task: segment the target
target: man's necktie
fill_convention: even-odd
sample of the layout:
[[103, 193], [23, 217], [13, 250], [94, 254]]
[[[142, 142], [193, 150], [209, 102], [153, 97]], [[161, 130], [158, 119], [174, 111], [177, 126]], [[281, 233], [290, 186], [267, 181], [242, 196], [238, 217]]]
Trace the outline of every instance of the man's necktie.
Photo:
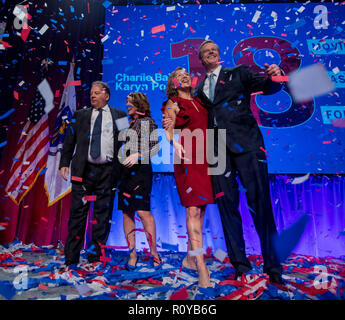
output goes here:
[[209, 76], [209, 100], [213, 102], [214, 98], [215, 84], [215, 78], [214, 80], [215, 74], [211, 73]]
[[91, 145], [90, 154], [93, 159], [95, 159], [99, 157], [101, 152], [101, 142], [102, 122], [102, 109], [98, 109], [96, 110], [100, 112], [99, 113], [95, 121], [93, 129], [91, 141]]

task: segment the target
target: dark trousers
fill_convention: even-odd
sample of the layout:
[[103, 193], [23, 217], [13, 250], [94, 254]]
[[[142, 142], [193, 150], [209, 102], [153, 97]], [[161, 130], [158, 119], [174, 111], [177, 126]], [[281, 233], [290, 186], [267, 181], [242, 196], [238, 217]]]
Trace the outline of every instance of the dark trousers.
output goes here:
[[85, 201], [83, 197], [93, 195], [97, 197], [93, 204], [92, 238], [90, 248], [93, 247], [88, 254], [89, 261], [97, 261], [101, 253], [100, 247], [98, 243], [106, 244], [110, 230], [111, 225], [109, 221], [112, 216], [115, 191], [113, 190], [114, 186], [112, 179], [112, 164], [96, 165], [89, 163], [86, 165], [83, 182], [72, 183], [72, 201], [70, 211], [70, 215], [68, 223], [68, 235], [64, 251], [66, 263], [78, 263], [81, 251], [84, 241], [86, 225], [90, 203], [90, 201]]
[[[246, 195], [248, 208], [252, 216], [256, 230], [259, 236], [263, 259], [264, 259], [264, 272], [276, 272], [281, 273], [282, 269], [277, 255], [273, 245], [273, 237], [277, 232], [271, 203], [267, 165], [265, 153], [260, 150], [237, 154], [232, 152], [226, 147], [226, 169], [224, 174], [211, 176], [215, 195], [224, 191], [224, 195], [216, 198], [217, 205], [219, 210], [222, 223], [225, 240], [230, 260], [234, 267], [239, 271], [246, 272], [251, 269], [251, 265], [246, 256], [241, 215], [238, 209], [239, 205], [239, 187], [236, 176], [240, 179], [241, 184]], [[218, 152], [218, 144], [215, 140], [215, 156]]]

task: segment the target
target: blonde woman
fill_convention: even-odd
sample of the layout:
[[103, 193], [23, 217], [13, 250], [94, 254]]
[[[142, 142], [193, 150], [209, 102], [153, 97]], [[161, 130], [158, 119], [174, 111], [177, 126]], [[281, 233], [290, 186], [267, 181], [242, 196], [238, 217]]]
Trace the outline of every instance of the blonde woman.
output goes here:
[[[191, 269], [197, 270], [199, 275], [199, 287], [210, 287], [210, 277], [209, 272], [203, 257], [203, 244], [202, 233], [203, 221], [206, 205], [214, 203], [211, 179], [208, 173], [208, 165], [206, 159], [206, 134], [208, 114], [207, 110], [203, 107], [200, 101], [192, 96], [192, 82], [190, 74], [183, 68], [178, 67], [169, 77], [166, 92], [168, 99], [163, 105], [164, 116], [172, 119], [172, 125], [165, 129], [167, 138], [176, 150], [174, 165], [174, 174], [178, 191], [182, 206], [186, 207], [187, 218], [188, 244], [188, 252], [183, 261], [183, 267]], [[181, 129], [181, 134], [177, 142], [174, 137], [174, 128]], [[191, 139], [187, 139], [188, 134], [194, 133], [198, 142], [190, 144]]]

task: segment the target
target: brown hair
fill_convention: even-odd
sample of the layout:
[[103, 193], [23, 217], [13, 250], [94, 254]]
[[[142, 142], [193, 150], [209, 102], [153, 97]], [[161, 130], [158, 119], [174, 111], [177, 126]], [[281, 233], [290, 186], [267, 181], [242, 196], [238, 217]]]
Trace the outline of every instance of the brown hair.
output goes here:
[[140, 92], [131, 92], [127, 97], [127, 101], [131, 103], [136, 107], [138, 112], [141, 113], [145, 113], [145, 115], [150, 116], [151, 116], [150, 104], [146, 95]]
[[[168, 81], [166, 89], [166, 95], [168, 98], [173, 97], [178, 97], [178, 91], [173, 80], [176, 76], [176, 73], [181, 70], [185, 70], [185, 68], [181, 67], [177, 67], [170, 75], [168, 79]], [[192, 88], [191, 92], [192, 96], [194, 90]]]

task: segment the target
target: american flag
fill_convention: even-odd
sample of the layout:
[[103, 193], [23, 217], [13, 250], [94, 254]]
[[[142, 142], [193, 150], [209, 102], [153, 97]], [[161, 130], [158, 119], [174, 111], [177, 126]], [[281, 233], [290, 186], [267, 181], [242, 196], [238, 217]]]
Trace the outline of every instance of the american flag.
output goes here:
[[46, 165], [49, 148], [49, 138], [48, 115], [45, 111], [45, 102], [38, 88], [30, 108], [28, 120], [25, 125], [18, 141], [16, 151], [10, 171], [10, 177], [5, 190], [11, 199], [18, 205], [34, 184], [36, 180]]

